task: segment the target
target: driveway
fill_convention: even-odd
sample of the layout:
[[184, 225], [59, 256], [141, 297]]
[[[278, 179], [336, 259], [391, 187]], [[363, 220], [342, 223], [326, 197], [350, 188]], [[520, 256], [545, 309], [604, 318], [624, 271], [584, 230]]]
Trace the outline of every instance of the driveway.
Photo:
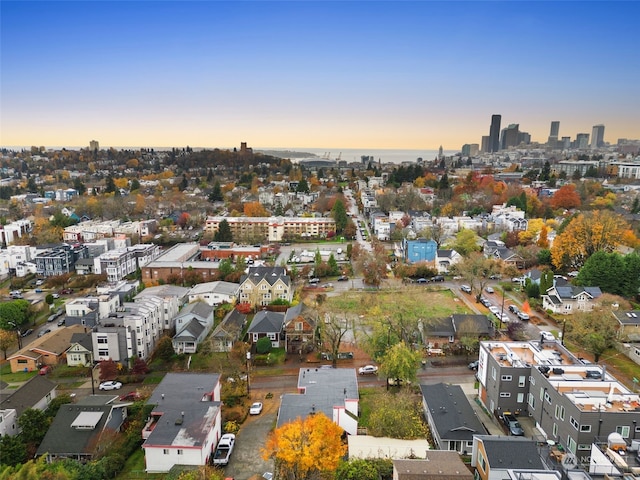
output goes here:
[[249, 416], [242, 426], [236, 437], [236, 445], [228, 465], [225, 469], [225, 476], [234, 478], [234, 480], [248, 480], [256, 475], [260, 476], [266, 472], [273, 472], [273, 461], [262, 460], [261, 451], [265, 446], [267, 437], [275, 425], [278, 408], [280, 401], [279, 394], [267, 400], [261, 391], [257, 392], [252, 392], [252, 401], [262, 401], [264, 406], [262, 413], [257, 416]]

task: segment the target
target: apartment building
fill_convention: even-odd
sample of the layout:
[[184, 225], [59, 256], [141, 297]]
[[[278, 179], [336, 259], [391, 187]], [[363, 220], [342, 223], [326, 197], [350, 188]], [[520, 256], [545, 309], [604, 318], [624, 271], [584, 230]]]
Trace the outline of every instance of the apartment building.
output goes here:
[[491, 413], [498, 415], [507, 411], [532, 417], [545, 438], [553, 441], [576, 456], [579, 463], [588, 463], [592, 443], [605, 442], [608, 435], [616, 431], [630, 444], [640, 430], [640, 396], [626, 387], [599, 365], [586, 365], [556, 341], [531, 341], [527, 342], [481, 342], [478, 368], [479, 388], [479, 398]]
[[54, 276], [70, 273], [75, 270], [75, 262], [81, 258], [87, 258], [88, 254], [87, 248], [82, 245], [76, 245], [72, 246], [65, 244], [50, 249], [38, 254], [34, 260], [36, 267], [37, 274], [45, 277]]
[[244, 303], [249, 303], [253, 306], [265, 306], [277, 299], [282, 299], [290, 302], [293, 298], [293, 293], [294, 289], [291, 281], [284, 267], [250, 267], [247, 274], [242, 276], [240, 280], [239, 297], [239, 302]]
[[115, 250], [108, 251], [94, 258], [94, 273], [99, 274], [106, 274], [108, 282], [117, 282], [123, 279], [128, 275], [135, 273], [137, 269], [145, 266], [160, 256], [160, 247], [153, 244], [139, 244], [132, 246]]
[[313, 238], [324, 238], [331, 232], [335, 232], [335, 222], [332, 218], [316, 217], [232, 217], [212, 216], [207, 218], [205, 225], [205, 231], [210, 234], [217, 232], [221, 221], [226, 220], [230, 227], [234, 239], [240, 240], [247, 239], [263, 240], [269, 242], [278, 242], [288, 238], [304, 237]]
[[188, 296], [189, 288], [171, 285], [160, 285], [146, 288], [134, 297], [134, 302], [139, 302], [151, 297], [161, 299], [163, 312], [162, 317], [162, 328], [167, 331], [174, 327], [174, 320], [182, 306], [188, 302]]

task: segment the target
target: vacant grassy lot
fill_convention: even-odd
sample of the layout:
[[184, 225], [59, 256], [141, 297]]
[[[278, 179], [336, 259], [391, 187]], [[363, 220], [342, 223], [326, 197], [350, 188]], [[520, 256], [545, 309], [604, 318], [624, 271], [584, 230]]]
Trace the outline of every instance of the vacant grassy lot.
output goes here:
[[328, 298], [325, 304], [325, 309], [338, 313], [351, 314], [382, 318], [401, 315], [408, 320], [439, 318], [446, 317], [455, 313], [459, 314], [472, 313], [450, 290], [431, 290], [418, 286], [408, 286], [405, 288], [392, 291], [356, 292], [349, 292], [340, 296]]

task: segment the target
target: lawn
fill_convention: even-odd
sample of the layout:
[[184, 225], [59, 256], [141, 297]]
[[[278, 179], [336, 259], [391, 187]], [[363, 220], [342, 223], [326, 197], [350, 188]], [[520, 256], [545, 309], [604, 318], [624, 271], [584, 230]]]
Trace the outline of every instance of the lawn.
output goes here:
[[10, 384], [15, 383], [25, 382], [30, 379], [39, 373], [37, 371], [27, 372], [23, 372], [11, 373], [11, 366], [8, 362], [4, 363], [0, 369], [0, 375], [3, 381]]
[[350, 292], [337, 297], [327, 298], [325, 305], [328, 310], [350, 314], [362, 315], [366, 317], [381, 318], [402, 316], [408, 320], [415, 319], [427, 320], [433, 318], [443, 318], [455, 313], [460, 314], [473, 313], [449, 290], [432, 291], [418, 286], [412, 286], [395, 291]]

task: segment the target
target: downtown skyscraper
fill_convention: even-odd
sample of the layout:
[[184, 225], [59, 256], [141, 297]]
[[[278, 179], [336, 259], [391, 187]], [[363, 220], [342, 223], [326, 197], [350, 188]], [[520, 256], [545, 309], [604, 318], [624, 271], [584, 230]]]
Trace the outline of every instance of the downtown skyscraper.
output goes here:
[[501, 119], [501, 115], [497, 114], [493, 114], [491, 118], [491, 122], [489, 135], [489, 139], [488, 152], [498, 152], [500, 149], [500, 133]]

